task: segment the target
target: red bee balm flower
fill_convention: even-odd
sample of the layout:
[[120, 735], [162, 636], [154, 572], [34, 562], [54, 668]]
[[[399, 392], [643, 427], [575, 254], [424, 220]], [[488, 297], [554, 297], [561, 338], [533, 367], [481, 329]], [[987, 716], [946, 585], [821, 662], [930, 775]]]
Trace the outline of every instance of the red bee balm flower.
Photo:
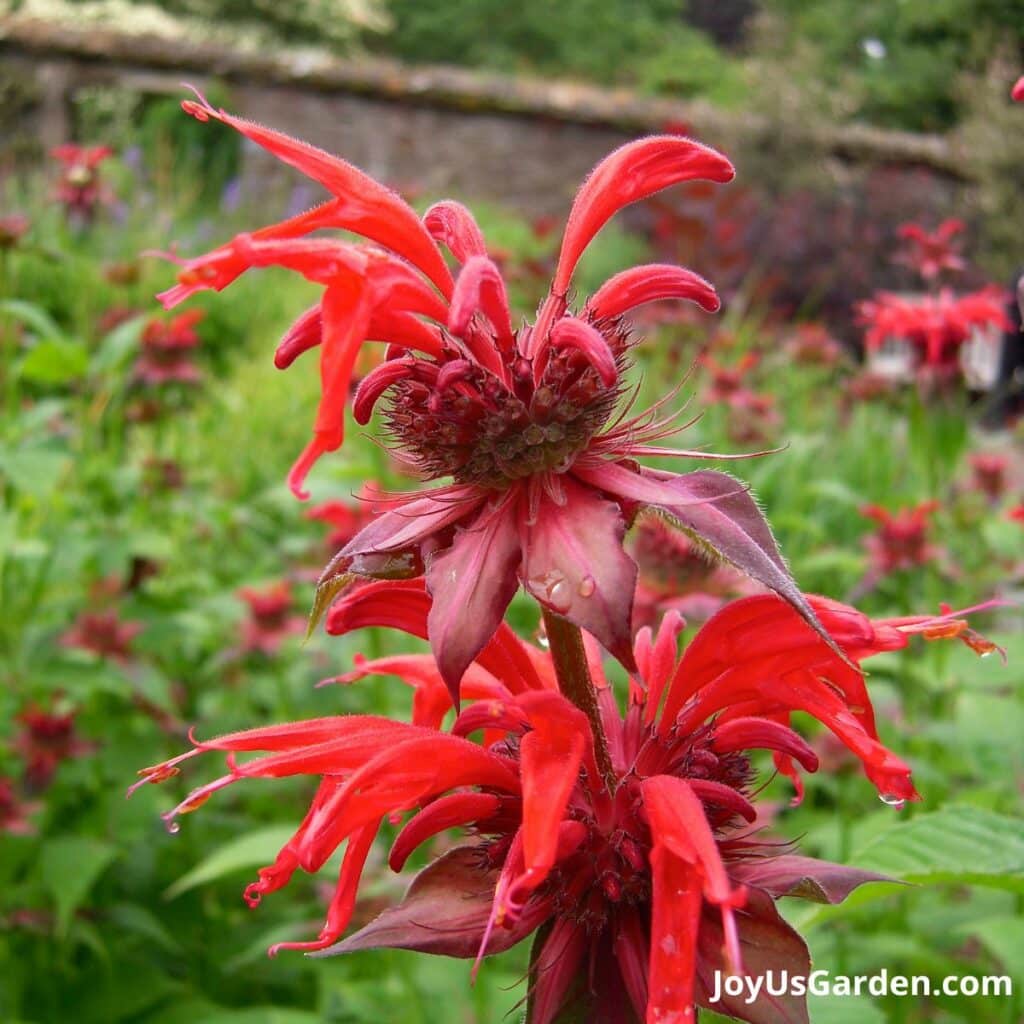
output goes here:
[[[629, 346], [624, 314], [646, 302], [679, 297], [715, 311], [720, 303], [711, 285], [686, 269], [660, 264], [632, 268], [614, 276], [575, 310], [568, 295], [577, 262], [592, 238], [619, 209], [678, 183], [695, 179], [728, 182], [735, 172], [726, 157], [689, 139], [661, 135], [628, 143], [600, 163], [583, 185], [572, 206], [548, 293], [533, 323], [515, 329], [503, 280], [470, 213], [457, 202], [439, 202], [421, 219], [401, 198], [347, 163], [318, 149], [213, 108], [202, 99], [183, 104], [193, 117], [225, 123], [324, 185], [335, 198], [300, 216], [246, 235], [184, 264], [176, 286], [161, 295], [168, 308], [202, 289], [222, 290], [249, 267], [285, 265], [324, 287], [323, 300], [298, 318], [277, 350], [276, 365], [286, 367], [301, 353], [319, 345], [322, 393], [312, 441], [291, 470], [290, 485], [300, 497], [306, 473], [321, 455], [340, 447], [353, 364], [368, 338], [389, 343], [389, 358], [363, 380], [353, 400], [354, 419], [364, 424], [385, 395], [384, 419], [397, 457], [428, 478], [452, 477], [454, 482], [424, 493], [398, 497], [339, 552], [321, 580], [316, 611], [320, 612], [355, 576], [392, 578], [424, 575], [433, 598], [429, 635], [440, 669], [454, 693], [465, 670], [494, 633], [520, 582], [546, 609], [589, 631], [629, 667], [633, 664], [629, 632], [636, 568], [621, 546], [626, 523], [640, 506], [657, 507], [790, 602], [820, 629], [795, 584], [753, 499], [735, 479], [710, 470], [681, 475], [641, 468], [633, 459], [653, 455], [711, 456], [656, 445], [676, 430], [657, 406], [634, 418], [616, 412]], [[349, 228], [378, 244], [370, 247], [308, 235], [319, 228]], [[454, 281], [440, 246], [444, 245], [461, 267]]]
[[95, 146], [89, 147], [68, 143], [56, 147], [50, 151], [50, 155], [61, 164], [61, 174], [55, 188], [54, 198], [63, 204], [70, 218], [87, 222], [91, 221], [98, 207], [111, 201], [111, 196], [103, 184], [99, 168], [104, 161], [113, 155], [113, 150], [106, 146]]
[[143, 628], [142, 622], [122, 620], [115, 609], [105, 611], [85, 612], [80, 614], [71, 628], [61, 635], [59, 642], [64, 646], [88, 651], [98, 656], [126, 662], [132, 655], [132, 643]]
[[932, 563], [940, 554], [940, 550], [930, 543], [929, 534], [931, 516], [939, 507], [939, 501], [927, 501], [911, 507], [901, 509], [894, 513], [876, 505], [867, 505], [860, 509], [862, 515], [878, 523], [877, 530], [866, 538], [866, 546], [875, 570], [881, 575], [904, 569], [909, 569]]
[[[632, 1012], [652, 1023], [693, 1020], [695, 1003], [712, 1006], [709, 980], [714, 969], [762, 975], [769, 969], [808, 973], [807, 947], [774, 909], [774, 898], [790, 894], [837, 903], [858, 885], [881, 877], [785, 853], [751, 833], [755, 774], [748, 752], [768, 749], [785, 775], [816, 770], [818, 759], [789, 723], [792, 712], [806, 712], [826, 726], [853, 752], [888, 803], [917, 799], [908, 766], [879, 742], [863, 675], [852, 663], [905, 646], [914, 632], [933, 638], [959, 636], [984, 650], [965, 622], [950, 616], [871, 621], [853, 608], [821, 598], [810, 598], [816, 613], [847, 656], [841, 659], [776, 595], [759, 595], [734, 602], [711, 619], [678, 658], [679, 616], [669, 614], [655, 638], [648, 629], [638, 634], [627, 712], [622, 716], [593, 649], [579, 644], [570, 658], [530, 647], [502, 625], [467, 673], [463, 694], [469, 702], [448, 734], [437, 729], [451, 701], [435, 662], [426, 655], [394, 656], [363, 664], [343, 682], [374, 672], [397, 674], [417, 690], [413, 725], [365, 715], [329, 717], [221, 736], [149, 770], [136, 786], [170, 778], [187, 759], [211, 750], [227, 753], [228, 774], [195, 790], [165, 817], [169, 823], [240, 779], [312, 775], [322, 781], [298, 831], [244, 894], [251, 905], [287, 884], [297, 868], [316, 872], [346, 839], [346, 850], [325, 926], [316, 940], [275, 945], [332, 954], [389, 946], [468, 958], [501, 952], [535, 931], [530, 1021], [549, 1024], [571, 999], [594, 1000], [601, 1012], [581, 1019], [626, 1020]], [[389, 864], [399, 871], [415, 848], [447, 829], [466, 829], [470, 837], [419, 873], [403, 901], [340, 943], [352, 913], [362, 867], [383, 819], [413, 811], [391, 849]], [[421, 582], [369, 584], [343, 597], [331, 611], [335, 630], [372, 625], [400, 626], [421, 637], [427, 630], [431, 604]], [[564, 693], [573, 672], [593, 684], [601, 730]], [[782, 1019], [766, 1005], [724, 1000], [713, 1007], [753, 1021]], [[786, 1020], [807, 1020], [802, 999], [786, 998]], [[242, 764], [236, 756], [247, 751], [267, 752]], [[482, 729], [482, 745], [465, 738]]]
[[998, 502], [1006, 492], [1010, 462], [1008, 455], [994, 453], [978, 452], [969, 455], [968, 460], [972, 473], [972, 486], [992, 502]]
[[999, 286], [990, 286], [959, 297], [944, 289], [938, 295], [907, 298], [891, 293], [879, 293], [874, 300], [860, 303], [858, 307], [858, 321], [866, 326], [865, 343], [868, 349], [879, 349], [889, 338], [902, 339], [914, 346], [923, 369], [944, 375], [955, 375], [959, 370], [958, 356], [960, 347], [969, 339], [976, 328], [995, 327], [1002, 331], [1011, 330], [1005, 311], [1005, 295]]
[[303, 618], [291, 614], [293, 599], [291, 585], [283, 580], [261, 589], [243, 587], [237, 594], [249, 606], [249, 617], [242, 625], [242, 650], [246, 652], [259, 652], [271, 656], [278, 651], [287, 637], [302, 633], [305, 625]]
[[156, 318], [149, 320], [143, 331], [141, 341], [142, 350], [135, 366], [135, 377], [151, 386], [173, 383], [195, 384], [201, 379], [201, 372], [193, 361], [193, 353], [201, 340], [195, 329], [205, 316], [203, 310], [194, 310], [179, 315], [166, 322]]
[[67, 759], [79, 757], [92, 751], [93, 746], [75, 734], [75, 710], [59, 713], [33, 704], [26, 707], [16, 716], [22, 727], [14, 742], [14, 748], [24, 760], [26, 780], [33, 789], [42, 789], [49, 785], [60, 764]]
[[899, 260], [917, 272], [924, 281], [932, 281], [945, 272], [957, 272], [963, 270], [965, 265], [959, 250], [960, 242], [954, 242], [954, 237], [963, 232], [965, 225], [962, 220], [951, 218], [942, 222], [934, 232], [929, 232], [919, 224], [907, 223], [900, 226], [897, 234], [906, 244], [904, 251], [899, 254]]

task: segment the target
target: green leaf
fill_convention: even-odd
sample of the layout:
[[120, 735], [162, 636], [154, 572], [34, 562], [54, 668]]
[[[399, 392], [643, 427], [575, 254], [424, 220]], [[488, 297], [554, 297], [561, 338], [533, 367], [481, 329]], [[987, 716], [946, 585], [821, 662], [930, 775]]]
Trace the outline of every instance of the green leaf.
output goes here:
[[137, 353], [144, 324], [146, 318], [139, 316], [131, 319], [119, 325], [102, 339], [98, 350], [92, 360], [92, 368], [94, 372], [107, 373], [114, 371], [123, 366]]
[[63, 333], [57, 323], [44, 309], [31, 303], [20, 300], [5, 300], [0, 303], [0, 313], [20, 321], [32, 329], [39, 338], [58, 339], [63, 338]]
[[20, 450], [0, 450], [0, 475], [7, 478], [17, 491], [35, 497], [46, 497], [55, 490], [70, 464], [70, 457], [63, 453], [41, 448]]
[[23, 379], [40, 384], [63, 384], [80, 378], [86, 373], [88, 366], [88, 349], [79, 341], [54, 338], [49, 338], [41, 341], [32, 348], [23, 360], [19, 369], [19, 374]]
[[48, 841], [43, 847], [40, 860], [40, 871], [43, 884], [55, 901], [57, 932], [62, 937], [66, 935], [70, 921], [76, 909], [83, 904], [89, 892], [102, 873], [118, 855], [118, 848], [111, 844], [84, 837], [70, 836]]
[[294, 826], [269, 826], [246, 834], [220, 848], [171, 885], [164, 894], [166, 899], [173, 899], [194, 888], [231, 873], [263, 866], [273, 861], [280, 849], [294, 834]]
[[981, 885], [1024, 892], [1024, 840], [1018, 820], [977, 807], [954, 804], [893, 826], [863, 848], [854, 859], [858, 866], [876, 870], [907, 881], [927, 883], [946, 882]]

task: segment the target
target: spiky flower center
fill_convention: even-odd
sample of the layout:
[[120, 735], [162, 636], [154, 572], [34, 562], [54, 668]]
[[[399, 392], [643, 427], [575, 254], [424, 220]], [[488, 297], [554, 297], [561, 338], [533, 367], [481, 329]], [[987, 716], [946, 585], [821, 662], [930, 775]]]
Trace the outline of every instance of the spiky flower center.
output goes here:
[[573, 351], [552, 352], [539, 384], [534, 382], [531, 362], [515, 355], [507, 384], [479, 365], [458, 358], [438, 363], [439, 372], [403, 380], [390, 389], [384, 421], [400, 452], [426, 479], [452, 475], [456, 481], [501, 489], [536, 473], [566, 471], [608, 419], [621, 393], [617, 387], [606, 387], [586, 360]]

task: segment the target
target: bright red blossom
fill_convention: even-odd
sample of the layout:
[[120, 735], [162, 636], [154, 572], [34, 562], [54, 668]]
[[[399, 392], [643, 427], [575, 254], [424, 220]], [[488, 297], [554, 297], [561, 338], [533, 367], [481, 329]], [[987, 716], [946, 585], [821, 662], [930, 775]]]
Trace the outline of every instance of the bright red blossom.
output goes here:
[[911, 298], [889, 293], [880, 293], [871, 301], [860, 303], [858, 309], [858, 321], [866, 326], [865, 343], [868, 349], [878, 349], [889, 339], [902, 339], [914, 347], [920, 368], [944, 377], [959, 373], [959, 349], [978, 328], [997, 328], [1001, 331], [1010, 330], [1010, 324], [1005, 312], [1005, 295], [999, 286], [990, 286], [959, 297], [945, 288], [937, 294]]
[[13, 835], [24, 835], [29, 834], [35, 830], [28, 816], [38, 808], [35, 804], [26, 803], [18, 795], [13, 780], [7, 777], [0, 776], [0, 833], [7, 833]]
[[262, 588], [245, 587], [239, 590], [238, 595], [248, 606], [249, 616], [242, 624], [242, 636], [241, 649], [245, 652], [257, 652], [267, 655], [275, 654], [287, 638], [302, 633], [306, 627], [303, 617], [292, 614], [294, 599], [289, 581], [281, 580]]
[[905, 244], [905, 248], [899, 255], [899, 261], [910, 267], [926, 282], [931, 282], [945, 272], [957, 272], [963, 270], [965, 266], [961, 253], [962, 240], [953, 240], [965, 230], [965, 223], [959, 219], [951, 218], [943, 221], [933, 232], [929, 232], [921, 225], [907, 222], [899, 227], [898, 234]]
[[[587, 979], [602, 1020], [621, 1021], [634, 1012], [651, 1023], [693, 1019], [694, 1004], [708, 1005], [710, 971], [809, 970], [806, 946], [774, 909], [773, 899], [790, 893], [836, 903], [874, 875], [780, 852], [751, 833], [754, 770], [748, 752], [770, 750], [780, 771], [793, 778], [818, 766], [815, 754], [789, 724], [793, 712], [805, 712], [823, 723], [855, 754], [887, 803], [918, 799], [906, 764], [879, 743], [863, 675], [852, 663], [906, 645], [910, 636], [959, 637], [979, 650], [991, 649], [953, 615], [871, 621], [852, 608], [818, 597], [810, 602], [849, 660], [842, 660], [777, 596], [763, 595], [736, 601], [713, 617], [678, 658], [679, 617], [670, 613], [656, 636], [644, 629], [637, 638], [628, 710], [621, 716], [594, 649], [587, 651], [614, 777], [599, 772], [588, 718], [559, 692], [550, 657], [501, 626], [467, 674], [463, 695], [469, 701], [448, 734], [438, 728], [452, 701], [436, 664], [426, 655], [394, 656], [362, 664], [343, 683], [373, 672], [399, 675], [416, 693], [413, 725], [361, 714], [290, 723], [196, 742], [195, 749], [144, 772], [140, 785], [177, 775], [183, 762], [203, 752], [225, 751], [229, 773], [194, 791], [166, 816], [169, 823], [242, 778], [312, 775], [322, 780], [308, 812], [292, 839], [245, 893], [250, 905], [287, 884], [297, 868], [316, 872], [344, 841], [347, 847], [325, 925], [317, 940], [275, 946], [338, 953], [387, 946], [472, 958], [500, 952], [539, 929], [532, 974], [532, 1021], [552, 1022], [579, 976]], [[383, 819], [413, 811], [390, 851], [389, 864], [399, 871], [415, 848], [447, 829], [464, 828], [469, 838], [418, 874], [403, 902], [339, 943], [352, 914], [363, 864]], [[425, 635], [431, 603], [420, 583], [370, 583], [346, 596], [331, 610], [334, 631], [380, 624]], [[765, 1006], [728, 1002], [715, 1007], [751, 1021], [767, 1021]], [[787, 1019], [807, 1020], [801, 999], [786, 1000]], [[238, 754], [265, 751], [244, 763]], [[465, 738], [482, 730], [482, 745]]]
[[22, 726], [14, 741], [14, 749], [24, 760], [26, 781], [31, 788], [36, 790], [45, 788], [52, 780], [60, 764], [67, 759], [79, 757], [93, 750], [93, 745], [76, 735], [75, 726], [76, 710], [59, 712], [32, 704], [23, 709], [15, 718]]
[[194, 362], [194, 352], [201, 342], [195, 327], [204, 319], [205, 311], [197, 309], [183, 313], [166, 321], [156, 318], [149, 320], [144, 327], [141, 339], [141, 352], [135, 365], [134, 373], [137, 378], [147, 384], [160, 385], [171, 383], [196, 384], [201, 378], [201, 372]]
[[142, 622], [122, 620], [115, 609], [81, 613], [71, 628], [61, 635], [59, 642], [64, 646], [85, 650], [99, 656], [126, 662], [132, 655], [132, 643], [143, 627]]
[[61, 173], [55, 188], [54, 198], [63, 204], [70, 218], [88, 223], [94, 216], [99, 206], [111, 202], [112, 197], [102, 181], [100, 165], [114, 153], [108, 146], [85, 146], [69, 143], [55, 147], [49, 154], [61, 164]]
[[895, 571], [910, 569], [932, 563], [941, 555], [940, 550], [932, 544], [929, 536], [932, 515], [940, 506], [938, 501], [928, 501], [892, 512], [878, 505], [867, 505], [861, 508], [861, 514], [878, 524], [876, 531], [867, 537], [865, 542], [874, 570], [880, 575], [886, 575]]
[[[616, 275], [578, 306], [569, 297], [573, 275], [585, 247], [619, 209], [678, 183], [698, 179], [726, 183], [735, 173], [726, 157], [689, 139], [663, 135], [631, 142], [602, 160], [582, 186], [570, 211], [550, 286], [533, 322], [515, 328], [504, 281], [469, 210], [451, 200], [437, 203], [421, 218], [400, 197], [339, 158], [210, 106], [201, 98], [183, 105], [197, 119], [225, 123], [325, 186], [334, 198], [305, 214], [237, 238], [183, 265], [177, 285], [160, 296], [169, 308], [202, 289], [222, 290], [248, 268], [278, 265], [295, 270], [324, 288], [322, 300], [298, 318], [277, 349], [276, 364], [286, 368], [303, 352], [319, 347], [322, 392], [312, 440], [291, 470], [290, 485], [302, 498], [304, 477], [320, 456], [341, 446], [356, 356], [367, 340], [387, 343], [387, 359], [362, 380], [351, 403], [355, 420], [365, 425], [380, 402], [395, 458], [426, 479], [451, 478], [450, 484], [380, 502], [384, 510], [342, 548], [320, 581], [318, 612], [356, 578], [424, 578], [433, 598], [429, 636], [438, 664], [454, 694], [467, 667], [494, 633], [520, 584], [548, 610], [587, 630], [631, 668], [630, 621], [637, 568], [622, 548], [623, 533], [638, 508], [656, 507], [709, 544], [722, 556], [790, 601], [813, 625], [814, 615], [793, 581], [761, 513], [740, 482], [712, 470], [680, 475], [641, 468], [634, 459], [656, 455], [709, 456], [657, 444], [679, 429], [659, 405], [636, 416], [619, 406], [630, 341], [624, 314], [650, 301], [682, 298], [714, 311], [719, 303], [711, 284], [686, 269], [662, 263], [633, 268]], [[322, 228], [346, 228], [376, 243], [358, 245], [310, 234]], [[443, 250], [459, 265], [453, 278]]]
[[972, 485], [992, 502], [997, 502], [1005, 493], [1008, 482], [1007, 478], [1010, 462], [1008, 456], [1002, 454], [981, 452], [971, 454], [968, 459], [972, 474]]

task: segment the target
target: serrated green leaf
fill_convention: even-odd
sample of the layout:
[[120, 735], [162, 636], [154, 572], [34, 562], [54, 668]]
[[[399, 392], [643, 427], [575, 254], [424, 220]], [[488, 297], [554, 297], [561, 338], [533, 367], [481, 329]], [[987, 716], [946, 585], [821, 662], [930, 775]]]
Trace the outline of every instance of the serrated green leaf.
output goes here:
[[118, 849], [111, 844], [84, 837], [71, 836], [48, 841], [43, 845], [40, 861], [40, 872], [44, 885], [55, 901], [57, 933], [65, 937], [73, 914], [84, 902], [89, 892], [99, 877], [118, 855]]
[[947, 882], [984, 885], [1024, 892], [1024, 838], [1019, 820], [977, 807], [954, 804], [894, 825], [863, 848], [854, 859], [856, 865], [909, 881], [926, 883]]
[[269, 826], [243, 835], [221, 847], [175, 882], [164, 893], [165, 899], [173, 899], [194, 888], [231, 873], [263, 866], [273, 861], [280, 849], [294, 834], [294, 826]]

